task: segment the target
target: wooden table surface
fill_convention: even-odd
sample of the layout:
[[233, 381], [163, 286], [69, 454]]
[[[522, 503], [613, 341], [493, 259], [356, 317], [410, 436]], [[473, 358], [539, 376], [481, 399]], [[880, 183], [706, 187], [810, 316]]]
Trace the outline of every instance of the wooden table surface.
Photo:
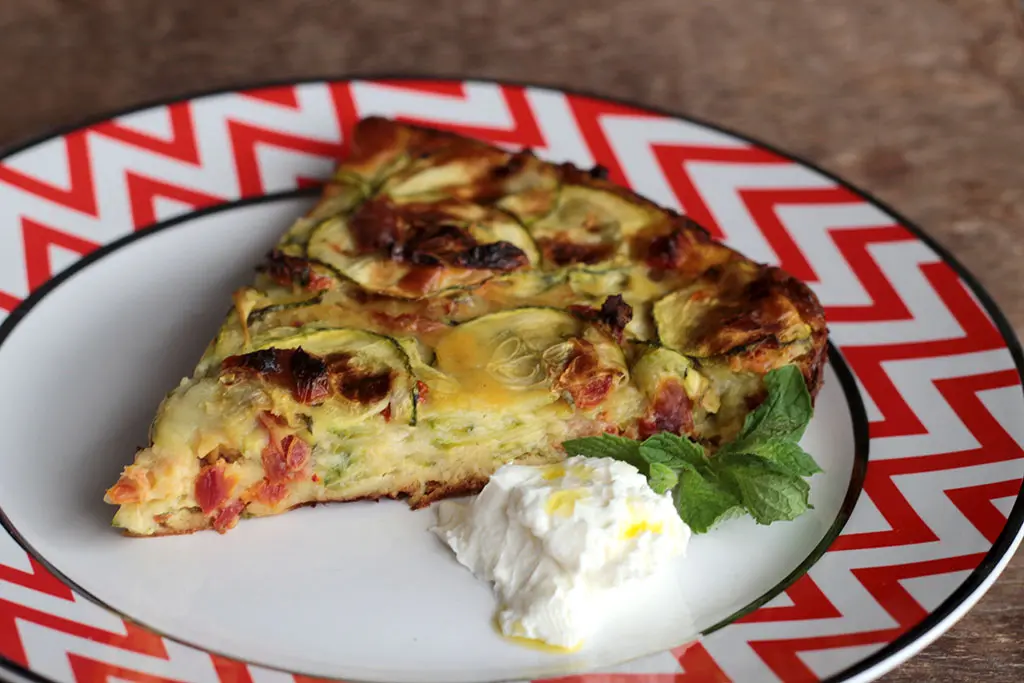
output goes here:
[[[583, 89], [712, 119], [808, 158], [880, 197], [931, 233], [975, 273], [1010, 318], [1019, 336], [1024, 329], [1024, 278], [1017, 276], [1024, 253], [1024, 39], [1016, 0], [496, 0], [413, 0], [260, 2], [256, 0], [149, 1], [145, 0], [3, 0], [0, 4], [0, 146], [99, 113], [192, 91], [270, 79], [349, 73], [443, 74], [504, 78]], [[936, 643], [883, 679], [892, 683], [929, 680], [1024, 681], [1024, 556], [1019, 556], [975, 609]]]

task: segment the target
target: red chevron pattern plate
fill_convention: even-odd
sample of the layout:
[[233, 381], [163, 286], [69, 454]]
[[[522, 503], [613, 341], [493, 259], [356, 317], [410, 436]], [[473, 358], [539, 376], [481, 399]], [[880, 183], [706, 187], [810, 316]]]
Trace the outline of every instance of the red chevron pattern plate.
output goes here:
[[[187, 308], [190, 296], [124, 302], [117, 311], [91, 300], [51, 315], [51, 301], [90, 278], [113, 277], [128, 243], [174, 259], [189, 253], [197, 260], [172, 264], [179, 270], [201, 261], [202, 240], [177, 251], [169, 236], [201, 233], [162, 230], [185, 223], [222, 226], [255, 253], [257, 242], [245, 242], [249, 221], [283, 221], [346, 149], [348, 129], [359, 116], [380, 114], [454, 130], [510, 147], [532, 146], [544, 157], [609, 167], [612, 178], [663, 204], [683, 211], [756, 260], [778, 263], [813, 286], [826, 307], [834, 345], [832, 386], [847, 385], [854, 432], [870, 436], [865, 469], [854, 462], [851, 491], [825, 541], [754, 610], [690, 643], [623, 665], [557, 679], [565, 683], [639, 683], [755, 681], [864, 681], [877, 677], [925, 646], [964, 613], [994, 581], [1021, 540], [1024, 503], [1018, 498], [1024, 473], [1024, 402], [1019, 345], [1006, 322], [968, 274], [915, 227], [845, 183], [776, 150], [705, 123], [595, 97], [527, 86], [452, 80], [363, 79], [306, 82], [203, 95], [135, 110], [21, 146], [0, 161], [0, 386], [36, 380], [52, 398], [63, 390], [52, 369], [110, 377], [110, 367], [91, 368], [80, 339], [63, 354], [15, 358], [22, 330], [46, 324], [68, 336], [84, 318], [130, 339], [136, 335], [117, 326], [146, 307]], [[0, 456], [0, 506], [5, 514], [0, 535], [0, 677], [45, 682], [307, 683], [312, 668], [271, 662], [271, 668], [203, 649], [141, 626], [133, 613], [99, 605], [50, 564], [64, 546], [73, 545], [74, 520], [46, 538], [23, 515], [10, 487], [32, 490]], [[44, 455], [47, 434], [37, 434], [39, 452], [51, 479], [84, 477], [83, 517], [112, 472], [83, 476]], [[33, 398], [9, 390], [8, 412], [29, 418]], [[61, 414], [55, 431], [89, 430], [76, 410]], [[217, 324], [219, 311], [181, 313], [205, 332]], [[147, 423], [152, 406], [134, 407], [132, 395], [113, 408]], [[175, 357], [179, 373], [198, 352], [170, 344], [158, 351]], [[196, 266], [193, 280], [217, 279]], [[46, 510], [50, 501], [38, 496], [36, 509]], [[165, 389], [176, 376], [156, 377]], [[227, 276], [209, 286], [229, 287]]]

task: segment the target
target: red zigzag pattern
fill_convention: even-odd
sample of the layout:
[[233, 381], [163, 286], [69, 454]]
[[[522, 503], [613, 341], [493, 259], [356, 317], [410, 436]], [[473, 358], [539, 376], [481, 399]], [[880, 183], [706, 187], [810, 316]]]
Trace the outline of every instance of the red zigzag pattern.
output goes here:
[[[889, 530], [844, 533], [829, 552], [852, 553], [866, 549], [942, 542], [939, 534], [924, 521], [896, 486], [899, 477], [1021, 459], [1021, 448], [977, 396], [980, 392], [1020, 385], [1018, 372], [1007, 369], [933, 381], [935, 387], [980, 445], [973, 450], [871, 461], [863, 490], [890, 526]], [[925, 434], [926, 428], [885, 370], [889, 363], [1005, 349], [1006, 343], [948, 264], [927, 263], [917, 266], [936, 296], [958, 322], [964, 336], [911, 343], [881, 343], [843, 348], [844, 355], [881, 415], [871, 423], [871, 439]], [[852, 567], [850, 573], [896, 624], [832, 635], [749, 639], [746, 643], [768, 670], [784, 681], [814, 681], [819, 676], [801, 659], [799, 653], [887, 643], [922, 620], [928, 613], [899, 582], [912, 578], [973, 570], [983, 558], [980, 552], [885, 566]], [[165, 107], [170, 137], [153, 136], [112, 120], [66, 135], [61, 140], [68, 165], [68, 187], [57, 187], [0, 163], [0, 184], [87, 217], [102, 218], [89, 139], [98, 135], [156, 159], [166, 159], [202, 171], [205, 161], [196, 123], [196, 102], [182, 102]], [[132, 227], [142, 229], [157, 220], [156, 200], [162, 198], [197, 208], [269, 192], [256, 150], [263, 145], [333, 160], [345, 153], [345, 138], [328, 142], [228, 117], [222, 123], [237, 180], [235, 193], [202, 190], [126, 168], [123, 183]], [[911, 312], [871, 251], [872, 247], [917, 241], [902, 225], [880, 224], [829, 230], [828, 236], [869, 297], [869, 304], [827, 306], [832, 324], [913, 321]], [[795, 163], [754, 145], [720, 146], [643, 141], [682, 207], [719, 237], [727, 236], [728, 226], [719, 224], [715, 208], [700, 191], [686, 167], [696, 162], [779, 168]], [[842, 186], [804, 188], [737, 188], [737, 195], [785, 268], [812, 283], [819, 279], [811, 257], [802, 250], [780, 217], [781, 206], [842, 205], [864, 201]], [[23, 666], [30, 665], [18, 631], [19, 620], [149, 657], [168, 659], [162, 638], [126, 621], [123, 633], [112, 633], [0, 598], [0, 655]], [[504, 130], [471, 122], [424, 120], [412, 112], [399, 117], [411, 122], [440, 126], [499, 144], [541, 148], [549, 143], [526, 87], [502, 86], [499, 93], [513, 126]], [[663, 118], [640, 109], [580, 96], [567, 96], [568, 107], [595, 160], [609, 168], [612, 179], [624, 183], [629, 175], [606, 130], [607, 121], [619, 118]], [[52, 246], [87, 255], [98, 243], [24, 214], [19, 221], [28, 292], [53, 277]], [[712, 637], [761, 624], [792, 624], [845, 617], [810, 574], [785, 591], [791, 605], [767, 605]], [[611, 683], [726, 682], [730, 663], [716, 661], [707, 646], [696, 644], [672, 651], [681, 671], [658, 674], [593, 674], [556, 679], [560, 683]], [[948, 489], [944, 494], [985, 539], [994, 543], [1006, 519], [990, 501], [1018, 495], [1021, 478]], [[75, 681], [93, 683], [115, 679], [152, 683], [174, 681], [71, 653], [67, 656]], [[62, 601], [75, 600], [71, 590], [31, 559], [31, 573], [0, 565], [0, 581]], [[467, 97], [467, 84], [443, 81], [389, 81], [373, 84], [382, 92], [422, 93], [459, 102]], [[243, 92], [243, 101], [300, 115], [304, 105], [296, 87], [277, 87]], [[362, 111], [347, 82], [325, 86], [339, 129], [347, 131]], [[213, 664], [222, 683], [252, 683], [246, 665], [212, 655]], [[21, 299], [15, 293], [0, 291], [0, 309], [11, 311]], [[316, 184], [319, 178], [296, 177], [296, 185]]]

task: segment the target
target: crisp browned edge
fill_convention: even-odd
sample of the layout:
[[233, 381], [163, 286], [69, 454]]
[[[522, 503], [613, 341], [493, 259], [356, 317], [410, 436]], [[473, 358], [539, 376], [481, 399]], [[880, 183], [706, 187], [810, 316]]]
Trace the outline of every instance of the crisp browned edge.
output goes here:
[[[414, 491], [406, 490], [393, 491], [376, 495], [352, 496], [320, 501], [311, 501], [300, 503], [274, 513], [241, 518], [252, 519], [259, 517], [269, 517], [279, 515], [301, 507], [314, 507], [321, 505], [362, 501], [379, 501], [385, 499], [394, 500], [405, 499], [413, 510], [421, 509], [438, 500], [479, 493], [489, 480], [485, 477], [471, 476], [454, 482], [438, 485], [422, 495], [416, 495]], [[198, 531], [211, 530], [212, 526], [207, 518], [205, 526], [184, 530], [162, 529], [152, 534], [137, 534], [122, 529], [122, 535], [133, 538], [153, 538], [167, 536], [189, 535]]]

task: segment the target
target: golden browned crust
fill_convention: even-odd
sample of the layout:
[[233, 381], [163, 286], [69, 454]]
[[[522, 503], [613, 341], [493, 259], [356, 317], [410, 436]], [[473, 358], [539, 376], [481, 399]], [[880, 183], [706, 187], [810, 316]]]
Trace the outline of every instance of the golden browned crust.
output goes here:
[[422, 494], [410, 499], [410, 508], [415, 509], [420, 509], [427, 506], [436, 501], [446, 498], [477, 494], [486, 484], [489, 477], [475, 476], [468, 476], [463, 479], [449, 482], [430, 482]]
[[121, 534], [126, 537], [133, 538], [155, 538], [159, 537], [188, 535], [213, 528], [208, 519], [205, 525], [186, 529], [173, 529], [162, 525], [159, 530], [153, 533], [145, 534], [136, 533], [126, 529], [121, 529]]
[[[458, 479], [446, 482], [430, 481], [423, 487], [410, 487], [402, 490], [382, 491], [376, 494], [352, 496], [343, 496], [329, 499], [303, 502], [275, 512], [257, 516], [272, 516], [303, 507], [314, 507], [318, 505], [364, 501], [377, 501], [385, 499], [396, 500], [405, 499], [412, 510], [421, 509], [442, 499], [476, 494], [480, 492], [488, 481], [487, 477], [476, 475], [468, 475]], [[151, 534], [137, 534], [123, 529], [122, 535], [133, 538], [146, 538], [167, 536], [186, 535], [214, 528], [210, 518], [204, 518], [204, 524], [187, 529], [175, 529], [162, 524], [159, 530]]]
[[794, 360], [802, 371], [812, 396], [816, 396], [823, 380], [823, 366], [827, 351], [827, 329], [822, 305], [807, 285], [778, 268], [758, 265], [751, 280], [740, 283], [722, 283], [720, 274], [713, 271], [710, 280], [715, 281], [718, 304], [702, 320], [693, 345], [697, 355], [704, 358], [729, 354], [735, 358], [734, 367], [750, 370], [762, 374], [776, 365], [782, 348], [799, 340], [790, 337], [799, 326], [809, 326], [810, 350]]

